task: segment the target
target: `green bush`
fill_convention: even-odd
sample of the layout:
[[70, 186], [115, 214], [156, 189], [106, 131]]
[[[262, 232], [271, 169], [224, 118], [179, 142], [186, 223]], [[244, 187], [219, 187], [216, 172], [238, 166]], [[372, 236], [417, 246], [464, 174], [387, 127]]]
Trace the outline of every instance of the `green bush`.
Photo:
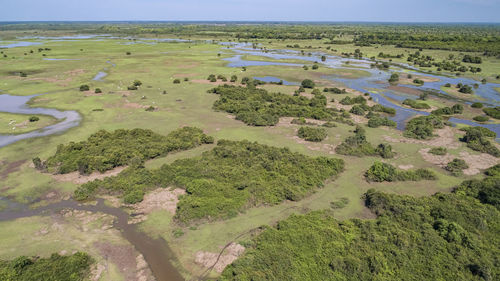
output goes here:
[[434, 147], [429, 150], [429, 153], [436, 155], [440, 155], [440, 156], [448, 154], [447, 153], [447, 149], [444, 147]]
[[305, 79], [301, 82], [301, 86], [305, 88], [311, 88], [311, 89], [315, 87], [315, 83], [311, 80], [309, 79]]
[[185, 127], [173, 131], [166, 136], [160, 135], [150, 130], [138, 129], [128, 130], [122, 129], [111, 132], [101, 130], [93, 134], [85, 141], [77, 142], [71, 142], [66, 145], [59, 145], [55, 154], [47, 159], [45, 164], [49, 171], [63, 174], [75, 171], [79, 171], [83, 174], [88, 174], [94, 171], [103, 172], [119, 166], [128, 165], [130, 161], [136, 157], [145, 160], [154, 158], [165, 155], [170, 152], [180, 150], [186, 150], [200, 145], [204, 143], [212, 143], [214, 139], [204, 134], [201, 129], [190, 127]]
[[357, 96], [353, 98], [352, 98], [349, 96], [348, 96], [344, 98], [338, 103], [340, 103], [344, 105], [362, 104], [366, 104], [366, 99], [362, 96]]
[[123, 171], [117, 176], [86, 183], [79, 187], [75, 193], [75, 198], [80, 199], [90, 198], [97, 193], [102, 194], [116, 194], [121, 195], [129, 202], [136, 202], [142, 200], [142, 194], [156, 187], [177, 186], [185, 189], [187, 194], [180, 198], [175, 218], [183, 223], [199, 219], [215, 219], [231, 217], [236, 215], [247, 208], [264, 204], [278, 204], [285, 200], [297, 201], [315, 191], [318, 187], [322, 187], [325, 180], [334, 176], [341, 172], [344, 164], [342, 160], [323, 157], [312, 158], [293, 152], [286, 148], [277, 148], [246, 141], [240, 142], [221, 140], [214, 149], [203, 153], [201, 157], [181, 159], [155, 170], [149, 170], [142, 167], [131, 167]]
[[472, 118], [474, 119], [473, 120], [477, 121], [478, 122], [487, 122], [489, 119], [489, 117], [485, 116], [476, 116]]
[[372, 182], [382, 182], [387, 181], [391, 182], [396, 181], [409, 181], [432, 180], [436, 180], [437, 178], [435, 174], [431, 171], [426, 169], [408, 170], [403, 170], [397, 169], [393, 166], [387, 163], [380, 162], [376, 161], [365, 173], [365, 177], [367, 181]]
[[375, 128], [382, 126], [394, 127], [398, 126], [396, 122], [389, 119], [387, 117], [373, 116], [368, 121], [368, 127]]
[[85, 85], [81, 85], [79, 89], [81, 91], [89, 91], [90, 89], [90, 87], [88, 85], [84, 84]]
[[373, 147], [373, 145], [366, 140], [366, 136], [365, 131], [361, 126], [357, 126], [355, 131], [355, 135], [347, 137], [341, 144], [337, 146], [335, 150], [338, 154], [356, 156], [360, 157], [363, 156], [374, 156], [379, 155], [385, 158], [390, 158], [393, 154], [391, 145], [381, 145], [377, 148]]
[[456, 104], [451, 107], [445, 107], [437, 109], [431, 112], [431, 114], [438, 115], [448, 115], [459, 114], [463, 113], [463, 106], [460, 104]]
[[486, 138], [491, 137], [496, 137], [495, 133], [485, 128], [479, 127], [470, 127], [466, 129], [466, 134], [461, 140], [467, 143], [467, 147], [477, 151], [487, 153], [496, 157], [500, 157], [500, 151], [495, 145], [491, 143], [492, 142]]
[[455, 176], [459, 176], [463, 175], [462, 169], [463, 170], [469, 168], [469, 167], [465, 161], [461, 159], [456, 158], [454, 159], [446, 165], [445, 169], [448, 171], [449, 171]]
[[90, 267], [94, 261], [89, 255], [85, 253], [78, 252], [68, 256], [62, 256], [56, 253], [47, 258], [31, 258], [24, 256], [17, 257], [16, 259], [8, 261], [4, 260], [0, 260], [0, 280], [9, 281], [79, 281], [88, 280], [88, 276], [90, 275]]
[[474, 108], [482, 108], [483, 106], [483, 104], [479, 102], [475, 102], [471, 104], [471, 107]]
[[496, 119], [500, 119], [500, 107], [495, 107], [491, 108], [484, 108], [483, 111], [486, 114], [491, 117]]
[[356, 115], [363, 116], [365, 115], [365, 111], [362, 106], [358, 105], [354, 105], [349, 112]]
[[326, 138], [327, 137], [327, 133], [325, 129], [324, 128], [304, 127], [300, 127], [298, 131], [298, 136], [303, 139], [307, 141], [316, 142], [320, 142]]
[[428, 116], [420, 116], [412, 119], [408, 122], [404, 132], [404, 136], [406, 137], [418, 139], [426, 139], [430, 138], [434, 136], [433, 131], [437, 128], [444, 128], [444, 124], [441, 117], [432, 114]]
[[[500, 248], [500, 211], [460, 192], [449, 194], [438, 193], [432, 196], [417, 197], [383, 193], [372, 189], [367, 192], [364, 197], [366, 207], [373, 213], [377, 215], [376, 219], [352, 219], [341, 221], [336, 220], [331, 211], [317, 211], [302, 215], [293, 215], [271, 227], [263, 227], [261, 233], [253, 238], [247, 245], [245, 253], [223, 271], [220, 280], [402, 280], [499, 280], [500, 271], [497, 265]], [[483, 184], [479, 181], [463, 185], [463, 189], [478, 197], [478, 192], [485, 192], [488, 202], [498, 199], [490, 196], [495, 189], [491, 179], [488, 184]]]
[[412, 99], [405, 99], [402, 104], [405, 105], [412, 107], [410, 108], [419, 109], [429, 109], [431, 108], [427, 103], [423, 102], [418, 102]]
[[393, 73], [388, 80], [390, 83], [394, 83], [399, 81], [399, 75], [397, 73]]
[[174, 79], [173, 82], [173, 84], [180, 84], [181, 82], [181, 80], [179, 79]]
[[270, 93], [263, 89], [247, 88], [224, 85], [208, 91], [219, 95], [219, 99], [213, 105], [213, 109], [227, 112], [236, 116], [236, 119], [242, 121], [248, 125], [257, 126], [271, 126], [277, 124], [280, 117], [299, 117], [310, 118], [320, 120], [328, 120], [333, 118], [337, 114], [331, 109], [326, 107], [327, 100], [325, 96], [321, 95], [316, 95], [310, 99], [303, 96], [294, 96], [278, 93]]
[[29, 118], [29, 122], [36, 122], [40, 120], [41, 119], [37, 116], [32, 116]]

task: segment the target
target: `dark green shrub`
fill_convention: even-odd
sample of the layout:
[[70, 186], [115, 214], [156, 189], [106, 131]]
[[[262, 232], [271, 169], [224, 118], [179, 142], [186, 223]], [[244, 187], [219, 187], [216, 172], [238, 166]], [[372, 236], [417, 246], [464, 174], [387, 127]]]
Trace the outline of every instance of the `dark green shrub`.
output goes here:
[[404, 136], [406, 137], [418, 139], [426, 139], [430, 138], [434, 136], [433, 132], [435, 128], [443, 128], [444, 124], [441, 117], [432, 114], [428, 116], [421, 116], [411, 119], [407, 124], [406, 128], [404, 132]]
[[426, 169], [408, 170], [400, 170], [389, 164], [377, 161], [366, 171], [365, 176], [366, 180], [370, 182], [399, 181], [409, 181], [432, 180], [436, 180], [437, 178], [435, 174], [431, 171]]
[[36, 122], [40, 120], [41, 119], [37, 116], [32, 116], [29, 118], [29, 122]]
[[390, 83], [394, 83], [399, 81], [399, 75], [397, 73], [393, 73], [388, 80]]
[[308, 79], [304, 79], [301, 84], [302, 87], [307, 88], [311, 88], [311, 89], [315, 87], [315, 84], [312, 80]]
[[500, 119], [500, 107], [496, 107], [492, 108], [484, 108], [483, 111], [486, 114], [491, 117], [496, 119]]
[[81, 91], [89, 91], [90, 89], [90, 87], [88, 85], [84, 84], [85, 85], [81, 85], [79, 89]]
[[463, 170], [469, 168], [469, 167], [465, 161], [461, 159], [456, 158], [454, 159], [446, 165], [445, 169], [448, 171], [449, 171], [455, 176], [459, 176], [463, 175], [462, 169]]
[[473, 117], [473, 121], [474, 120], [478, 122], [487, 122], [489, 119], [489, 117], [485, 116], [480, 115], [482, 116], [477, 116]]
[[181, 80], [179, 79], [174, 79], [173, 82], [173, 84], [180, 84], [181, 82]]
[[96, 88], [95, 91], [96, 94], [102, 93], [102, 90], [100, 88]]
[[448, 115], [459, 114], [463, 113], [463, 105], [459, 104], [456, 104], [451, 107], [445, 107], [437, 109], [431, 112], [431, 114], [438, 115]]
[[298, 131], [298, 136], [303, 139], [307, 141], [318, 142], [320, 142], [326, 138], [327, 136], [326, 130], [324, 128], [304, 127], [300, 127]]
[[387, 117], [373, 116], [368, 121], [368, 127], [375, 128], [382, 126], [394, 127], [398, 126], [396, 122], [389, 119]]
[[483, 104], [479, 102], [475, 102], [471, 104], [471, 107], [474, 108], [482, 108], [483, 106]]
[[440, 155], [440, 156], [448, 154], [447, 153], [447, 149], [444, 147], [434, 147], [429, 150], [429, 153], [436, 155]]
[[354, 105], [349, 112], [356, 115], [363, 116], [365, 115], [365, 110], [359, 105]]
[[410, 108], [419, 109], [429, 109], [431, 108], [427, 103], [423, 102], [418, 102], [414, 100], [410, 99], [405, 99], [402, 104], [405, 105], [412, 107]]
[[467, 143], [467, 147], [471, 148], [471, 149], [482, 152], [487, 153], [496, 157], [500, 157], [500, 151], [495, 145], [491, 143], [492, 142], [486, 138], [491, 137], [496, 137], [495, 133], [485, 128], [479, 127], [470, 127], [465, 129], [467, 134], [460, 140]]

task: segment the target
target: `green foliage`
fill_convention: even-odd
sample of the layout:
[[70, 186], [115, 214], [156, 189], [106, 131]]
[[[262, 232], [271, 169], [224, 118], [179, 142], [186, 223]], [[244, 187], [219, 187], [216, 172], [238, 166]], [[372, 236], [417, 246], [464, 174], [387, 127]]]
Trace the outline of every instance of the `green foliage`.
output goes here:
[[471, 180], [465, 181], [459, 186], [454, 190], [455, 193], [473, 197], [477, 199], [482, 203], [491, 205], [495, 207], [500, 211], [500, 188], [498, 188], [500, 185], [500, 164], [494, 165], [496, 166], [491, 167], [485, 171], [487, 178], [480, 180]]
[[180, 84], [181, 82], [181, 80], [179, 79], [174, 79], [173, 82], [173, 84]]
[[95, 91], [96, 94], [102, 93], [102, 90], [100, 88], [96, 88]]
[[93, 259], [85, 253], [78, 252], [69, 256], [62, 256], [56, 253], [51, 255], [49, 258], [30, 258], [22, 256], [10, 261], [0, 260], [0, 280], [7, 281], [81, 281], [86, 280], [90, 272], [90, 267], [93, 262]]
[[420, 86], [423, 85], [424, 85], [424, 81], [420, 79], [414, 79], [413, 82], [414, 83]]
[[487, 122], [489, 119], [489, 117], [480, 115], [481, 116], [477, 116], [473, 117], [473, 121], [474, 120], [478, 122]]
[[365, 204], [378, 217], [374, 220], [353, 219], [342, 221], [336, 220], [330, 211], [317, 211], [302, 215], [294, 215], [272, 227], [267, 227], [249, 243], [245, 253], [222, 273], [221, 280], [392, 280], [499, 280], [500, 270], [497, 265], [500, 248], [500, 212], [496, 209], [480, 203], [474, 198], [458, 194], [437, 194], [430, 197], [417, 197], [383, 193], [371, 189], [365, 195]]
[[90, 87], [88, 85], [84, 84], [85, 85], [81, 85], [79, 89], [81, 91], [89, 91], [90, 89]]
[[301, 82], [301, 86], [305, 88], [311, 88], [311, 89], [315, 87], [315, 83], [311, 80], [309, 79], [305, 79]]
[[474, 150], [482, 152], [487, 153], [496, 157], [500, 157], [500, 150], [486, 138], [492, 137], [496, 137], [495, 133], [485, 128], [479, 127], [470, 127], [466, 129], [466, 134], [461, 140], [467, 143], [467, 147], [468, 147]]
[[345, 89], [341, 89], [334, 87], [332, 88], [324, 88], [323, 92], [325, 92], [337, 94], [345, 94], [347, 93]]
[[381, 145], [377, 148], [373, 147], [373, 145], [366, 140], [366, 136], [365, 131], [361, 126], [357, 126], [354, 136], [350, 136], [345, 139], [341, 144], [337, 146], [335, 150], [338, 154], [356, 156], [360, 157], [363, 156], [374, 156], [379, 155], [385, 158], [389, 158], [393, 156], [392, 149], [390, 145]]
[[500, 119], [500, 107], [494, 107], [492, 108], [484, 108], [483, 111], [487, 115], [496, 119]]
[[343, 197], [339, 199], [339, 200], [331, 202], [330, 205], [331, 208], [334, 209], [339, 209], [343, 208], [349, 203], [349, 199], [345, 197]]
[[247, 208], [264, 204], [278, 204], [285, 200], [297, 201], [311, 193], [317, 188], [322, 186], [324, 181], [340, 173], [343, 169], [343, 160], [321, 157], [314, 158], [291, 152], [288, 148], [277, 148], [246, 141], [240, 142], [221, 140], [214, 149], [203, 153], [201, 157], [178, 160], [169, 165], [164, 165], [156, 170], [149, 170], [142, 167], [132, 167], [125, 170], [117, 176], [87, 183], [79, 187], [75, 193], [76, 198], [88, 198], [96, 193], [103, 194], [116, 194], [123, 195], [125, 200], [131, 203], [142, 200], [142, 194], [155, 187], [177, 186], [185, 189], [187, 194], [180, 198], [175, 218], [182, 222], [187, 222], [198, 219], [214, 219], [231, 217]]
[[36, 122], [40, 120], [41, 119], [37, 116], [32, 116], [29, 118], [29, 122]]
[[344, 98], [339, 102], [344, 105], [362, 104], [366, 104], [366, 99], [362, 96], [357, 96], [353, 98], [352, 98], [349, 96], [348, 96]]
[[354, 105], [349, 112], [356, 115], [363, 116], [365, 115], [365, 110], [359, 105]]
[[77, 142], [71, 142], [66, 145], [59, 145], [55, 154], [47, 159], [45, 163], [49, 171], [56, 172], [63, 174], [75, 171], [79, 171], [83, 174], [88, 174], [94, 171], [103, 172], [119, 166], [127, 165], [135, 158], [145, 160], [154, 158], [165, 155], [171, 151], [186, 150], [195, 147], [204, 143], [213, 143], [213, 138], [204, 134], [201, 129], [190, 127], [184, 127], [173, 131], [166, 136], [160, 135], [150, 130], [138, 129], [128, 130], [122, 129], [111, 132], [101, 130], [93, 134], [85, 141]]
[[432, 114], [428, 116], [421, 116], [411, 119], [407, 124], [406, 128], [404, 132], [404, 136], [406, 137], [418, 139], [426, 139], [430, 138], [434, 136], [433, 132], [435, 128], [443, 128], [444, 124], [441, 117]]
[[437, 178], [435, 174], [431, 171], [426, 169], [406, 170], [401, 170], [396, 168], [390, 164], [377, 161], [365, 172], [365, 177], [367, 181], [372, 182], [380, 182], [387, 181], [391, 182], [396, 181], [409, 181], [432, 180], [436, 180]]
[[445, 107], [437, 109], [431, 112], [431, 114], [438, 115], [448, 115], [459, 114], [463, 113], [463, 105], [459, 104], [456, 104], [451, 107]]
[[464, 84], [458, 84], [458, 86], [459, 90], [457, 90], [461, 93], [468, 94], [473, 94], [474, 92], [471, 86]]
[[387, 117], [373, 116], [368, 121], [368, 127], [375, 128], [382, 126], [394, 127], [398, 126], [396, 122], [389, 119]]
[[427, 103], [423, 102], [418, 102], [412, 99], [407, 99], [403, 101], [403, 105], [406, 105], [412, 107], [410, 108], [419, 109], [429, 109], [431, 108]]
[[448, 171], [449, 171], [455, 176], [459, 176], [463, 175], [463, 171], [462, 170], [469, 168], [469, 167], [465, 161], [461, 159], [456, 158], [454, 159], [446, 165], [445, 169]]
[[323, 140], [327, 137], [327, 133], [325, 129], [324, 128], [304, 127], [300, 127], [298, 131], [298, 136], [303, 139], [307, 141], [317, 142], [321, 142]]
[[440, 156], [448, 154], [447, 153], [447, 149], [444, 147], [434, 147], [429, 150], [429, 153], [436, 155], [440, 155]]
[[259, 126], [271, 126], [277, 124], [280, 117], [301, 117], [325, 120], [331, 119], [335, 114], [332, 109], [326, 108], [326, 97], [322, 95], [316, 95], [310, 99], [303, 96], [292, 96], [279, 93], [270, 93], [263, 89], [254, 89], [225, 85], [212, 89], [211, 92], [219, 95], [219, 99], [214, 103], [213, 109], [224, 111], [235, 115], [237, 120], [241, 120], [248, 125]]
[[479, 102], [475, 102], [471, 104], [471, 107], [474, 108], [482, 108], [483, 106], [483, 104]]
[[399, 81], [399, 75], [397, 73], [393, 73], [388, 80], [390, 83], [394, 83]]

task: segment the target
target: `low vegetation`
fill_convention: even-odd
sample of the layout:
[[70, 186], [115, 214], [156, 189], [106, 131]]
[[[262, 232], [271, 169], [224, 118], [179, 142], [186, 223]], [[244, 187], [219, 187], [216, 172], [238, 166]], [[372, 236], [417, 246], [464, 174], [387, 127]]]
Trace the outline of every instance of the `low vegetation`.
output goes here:
[[495, 138], [497, 134], [485, 128], [481, 127], [469, 127], [465, 129], [466, 133], [464, 137], [461, 140], [466, 143], [468, 147], [476, 151], [487, 153], [496, 157], [500, 157], [500, 151], [492, 142], [489, 138]]
[[406, 105], [412, 108], [417, 109], [429, 109], [431, 108], [427, 103], [423, 102], [418, 102], [412, 99], [407, 99], [403, 101], [403, 105]]
[[448, 154], [447, 153], [447, 148], [443, 147], [434, 147], [429, 150], [429, 153], [436, 155], [440, 155], [440, 156]]
[[307, 141], [317, 142], [321, 142], [323, 140], [327, 137], [327, 133], [325, 129], [324, 128], [304, 127], [300, 127], [298, 131], [298, 136], [303, 139]]
[[469, 167], [465, 161], [461, 159], [455, 158], [445, 166], [445, 169], [455, 176], [462, 176], [463, 174], [463, 170], [469, 168]]
[[492, 107], [488, 108], [484, 108], [483, 111], [486, 114], [491, 117], [496, 119], [500, 119], [500, 107]]
[[365, 177], [367, 181], [372, 182], [382, 182], [386, 181], [390, 182], [397, 181], [409, 181], [432, 180], [436, 180], [437, 178], [435, 174], [431, 171], [426, 169], [406, 170], [401, 170], [396, 168], [390, 164], [377, 161], [365, 172]]
[[358, 126], [354, 132], [356, 134], [347, 138], [341, 144], [337, 146], [335, 150], [338, 154], [356, 156], [360, 157], [363, 156], [376, 156], [378, 155], [384, 158], [393, 158], [394, 154], [390, 145], [386, 144], [381, 144], [376, 148], [370, 143], [366, 139], [366, 135], [365, 131], [362, 127]]
[[404, 136], [406, 137], [418, 139], [428, 139], [434, 136], [434, 129], [444, 128], [444, 123], [441, 117], [432, 114], [428, 116], [421, 116], [411, 119], [407, 124], [406, 128], [404, 132]]
[[166, 136], [158, 134], [150, 130], [140, 129], [136, 129], [128, 130], [122, 129], [111, 132], [101, 130], [91, 135], [87, 140], [79, 142], [71, 142], [66, 145], [59, 145], [55, 154], [43, 162], [38, 157], [33, 160], [36, 167], [50, 172], [63, 174], [75, 171], [79, 171], [82, 174], [88, 174], [94, 171], [104, 172], [119, 166], [129, 165], [165, 155], [173, 151], [190, 149], [205, 143], [211, 143], [214, 141], [212, 137], [205, 135], [201, 129], [190, 127], [184, 127], [173, 131]]
[[288, 148], [277, 148], [246, 141], [237, 142], [233, 141], [221, 140], [214, 149], [203, 153], [201, 157], [178, 160], [169, 165], [164, 165], [156, 170], [149, 170], [142, 167], [131, 167], [114, 177], [94, 181], [80, 186], [75, 193], [75, 197], [80, 200], [88, 199], [97, 194], [117, 194], [123, 197], [125, 202], [132, 203], [141, 201], [144, 193], [155, 187], [177, 186], [186, 190], [187, 194], [180, 198], [175, 218], [182, 222], [187, 222], [197, 219], [214, 219], [231, 217], [249, 207], [264, 204], [277, 204], [285, 200], [297, 201], [323, 185], [324, 181], [343, 171], [343, 160], [321, 157], [314, 158], [291, 152]]
[[62, 256], [56, 253], [47, 258], [31, 257], [21, 256], [11, 261], [0, 260], [0, 280], [9, 281], [79, 281], [88, 280], [87, 278], [90, 272], [90, 267], [93, 262], [92, 258], [84, 253], [78, 252], [69, 256]]
[[224, 111], [235, 115], [237, 120], [241, 120], [248, 125], [257, 126], [271, 126], [277, 124], [280, 117], [298, 117], [311, 118], [321, 120], [328, 120], [337, 114], [333, 110], [326, 107], [326, 97], [323, 95], [316, 95], [310, 99], [303, 96], [292, 96], [279, 93], [270, 93], [263, 89], [257, 89], [250, 87], [239, 87], [224, 85], [213, 89], [209, 92], [219, 95], [219, 99], [214, 104], [213, 108], [216, 110]]

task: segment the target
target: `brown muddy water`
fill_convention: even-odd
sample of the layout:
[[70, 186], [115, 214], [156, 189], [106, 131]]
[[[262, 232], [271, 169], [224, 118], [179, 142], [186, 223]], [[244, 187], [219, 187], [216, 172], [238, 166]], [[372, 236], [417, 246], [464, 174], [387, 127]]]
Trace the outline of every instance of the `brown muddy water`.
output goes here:
[[137, 229], [137, 226], [133, 224], [128, 224], [129, 214], [121, 209], [112, 207], [105, 205], [103, 200], [99, 199], [96, 205], [84, 205], [72, 200], [65, 200], [45, 206], [34, 209], [30, 209], [27, 205], [16, 203], [0, 197], [0, 202], [4, 208], [0, 212], [0, 221], [8, 221], [28, 217], [46, 215], [65, 209], [69, 209], [104, 213], [115, 217], [113, 225], [116, 229], [120, 230], [122, 235], [126, 239], [143, 255], [157, 281], [180, 281], [184, 279], [173, 265], [174, 256], [172, 251], [164, 239], [153, 239]]

